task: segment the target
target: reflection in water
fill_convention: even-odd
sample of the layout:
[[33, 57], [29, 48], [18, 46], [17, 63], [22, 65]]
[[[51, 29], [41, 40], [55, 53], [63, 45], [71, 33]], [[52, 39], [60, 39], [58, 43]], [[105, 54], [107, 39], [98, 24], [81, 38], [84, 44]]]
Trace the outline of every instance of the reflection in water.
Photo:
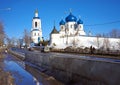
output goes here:
[[4, 62], [5, 56], [3, 54], [3, 53], [4, 52], [0, 53], [0, 85], [14, 85], [14, 79], [11, 74], [11, 73], [7, 71], [6, 72], [4, 68], [5, 66]]
[[4, 61], [5, 67], [4, 67], [6, 71], [12, 72], [11, 73], [15, 79], [15, 81], [16, 85], [64, 85], [62, 84], [56, 80], [52, 77], [50, 77], [46, 75], [43, 73], [42, 73], [38, 70], [32, 67], [31, 66], [29, 63], [25, 64], [26, 63], [12, 56], [7, 54], [5, 59]]
[[[36, 82], [38, 83], [38, 81], [42, 83], [42, 85], [63, 85], [63, 84], [54, 79], [52, 76], [49, 76], [45, 74], [30, 66], [26, 64], [26, 70], [30, 73], [37, 79]], [[37, 85], [37, 84], [36, 83], [36, 85]], [[40, 84], [38, 84], [38, 85], [39, 85]]]
[[19, 85], [26, 85], [24, 84], [31, 85], [35, 85], [35, 82], [33, 80], [33, 76], [23, 69], [16, 63], [13, 61], [9, 61], [5, 60], [4, 62], [6, 66], [5, 69], [8, 71], [10, 71], [15, 79], [16, 84]]
[[[18, 59], [10, 55], [6, 55], [6, 57], [4, 61], [5, 67], [4, 68], [5, 70], [10, 72], [13, 76], [15, 79], [15, 81], [16, 85], [36, 85], [36, 81], [35, 83], [34, 78], [29, 72], [28, 73], [25, 69], [25, 63], [22, 61], [21, 61]], [[39, 84], [37, 84], [37, 85], [41, 85]]]
[[39, 81], [34, 77], [33, 80], [35, 81], [36, 85], [40, 85]]

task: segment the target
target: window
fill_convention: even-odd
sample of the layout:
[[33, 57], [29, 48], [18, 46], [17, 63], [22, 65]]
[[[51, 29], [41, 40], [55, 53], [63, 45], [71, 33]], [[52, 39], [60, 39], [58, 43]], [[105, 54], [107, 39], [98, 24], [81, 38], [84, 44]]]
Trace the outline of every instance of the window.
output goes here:
[[36, 33], [34, 33], [34, 36], [36, 36]]
[[69, 28], [67, 23], [66, 28]]
[[77, 24], [74, 24], [75, 29], [78, 27]]
[[72, 25], [70, 25], [71, 27], [72, 29]]
[[81, 25], [78, 27], [81, 28]]
[[63, 26], [61, 26], [61, 30], [63, 30]]
[[37, 27], [37, 22], [35, 22], [35, 27]]

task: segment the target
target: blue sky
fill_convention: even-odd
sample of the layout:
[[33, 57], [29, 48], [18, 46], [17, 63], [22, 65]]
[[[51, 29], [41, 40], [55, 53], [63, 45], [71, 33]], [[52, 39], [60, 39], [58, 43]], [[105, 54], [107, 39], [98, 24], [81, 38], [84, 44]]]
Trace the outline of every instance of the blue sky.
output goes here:
[[[80, 16], [84, 23], [84, 29], [88, 34], [88, 31], [91, 31], [93, 35], [97, 34], [98, 33], [105, 33], [110, 32], [112, 29], [117, 28], [115, 29], [120, 29], [120, 22], [115, 23], [111, 24], [101, 25], [91, 26], [87, 26], [85, 25], [100, 24], [108, 22], [119, 21], [120, 21], [120, 0], [0, 0], [0, 21], [2, 21], [4, 23], [5, 29], [6, 34], [10, 37], [15, 37], [19, 38], [22, 37], [24, 29], [28, 29], [30, 32], [32, 25], [32, 18], [34, 17], [34, 13], [35, 9], [38, 9], [39, 13], [39, 17], [41, 18], [42, 24], [43, 37], [46, 39], [49, 39], [49, 35], [52, 30], [54, 25], [54, 20], [57, 30], [59, 30], [59, 23], [62, 18], [65, 19], [66, 16], [69, 15], [69, 11], [70, 7], [72, 10], [72, 14], [76, 16], [77, 18]], [[10, 11], [4, 10], [1, 9], [5, 9], [7, 8], [11, 8], [11, 10]]]

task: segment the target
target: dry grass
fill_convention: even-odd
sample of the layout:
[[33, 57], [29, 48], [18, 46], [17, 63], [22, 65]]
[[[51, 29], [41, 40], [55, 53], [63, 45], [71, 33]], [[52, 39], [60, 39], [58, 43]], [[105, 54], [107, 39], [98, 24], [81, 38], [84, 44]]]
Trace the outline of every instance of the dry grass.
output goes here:
[[[0, 64], [0, 85], [16, 85], [14, 83], [14, 79], [10, 73], [11, 72], [5, 72], [1, 66]], [[1, 49], [0, 50], [0, 60], [1, 64], [0, 62], [1, 65], [4, 60], [5, 56], [3, 55], [3, 51], [5, 50]]]
[[8, 72], [6, 72], [1, 69], [0, 70], [0, 85], [16, 85], [14, 83], [14, 79], [10, 73]]

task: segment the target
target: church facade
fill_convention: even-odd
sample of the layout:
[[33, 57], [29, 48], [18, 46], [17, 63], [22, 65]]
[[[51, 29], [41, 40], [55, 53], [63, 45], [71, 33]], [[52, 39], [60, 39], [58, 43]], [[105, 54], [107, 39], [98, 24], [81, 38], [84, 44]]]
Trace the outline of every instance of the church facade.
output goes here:
[[84, 30], [84, 26], [83, 22], [79, 17], [78, 19], [71, 13], [64, 19], [66, 20], [62, 19], [59, 24], [60, 30], [61, 31], [57, 31], [57, 28], [56, 30], [55, 25], [50, 35], [50, 46], [54, 48], [61, 49], [63, 49], [70, 46], [83, 48], [92, 46], [99, 49], [100, 48], [107, 48], [109, 47], [111, 49], [119, 49], [118, 46], [118, 42], [120, 42], [120, 40], [116, 38], [106, 38], [102, 37], [90, 36], [90, 33], [88, 36]]
[[38, 44], [41, 40], [42, 42], [42, 31], [41, 24], [41, 20], [38, 15], [38, 10], [35, 11], [35, 16], [33, 17], [32, 22], [31, 35], [31, 39], [33, 43]]

